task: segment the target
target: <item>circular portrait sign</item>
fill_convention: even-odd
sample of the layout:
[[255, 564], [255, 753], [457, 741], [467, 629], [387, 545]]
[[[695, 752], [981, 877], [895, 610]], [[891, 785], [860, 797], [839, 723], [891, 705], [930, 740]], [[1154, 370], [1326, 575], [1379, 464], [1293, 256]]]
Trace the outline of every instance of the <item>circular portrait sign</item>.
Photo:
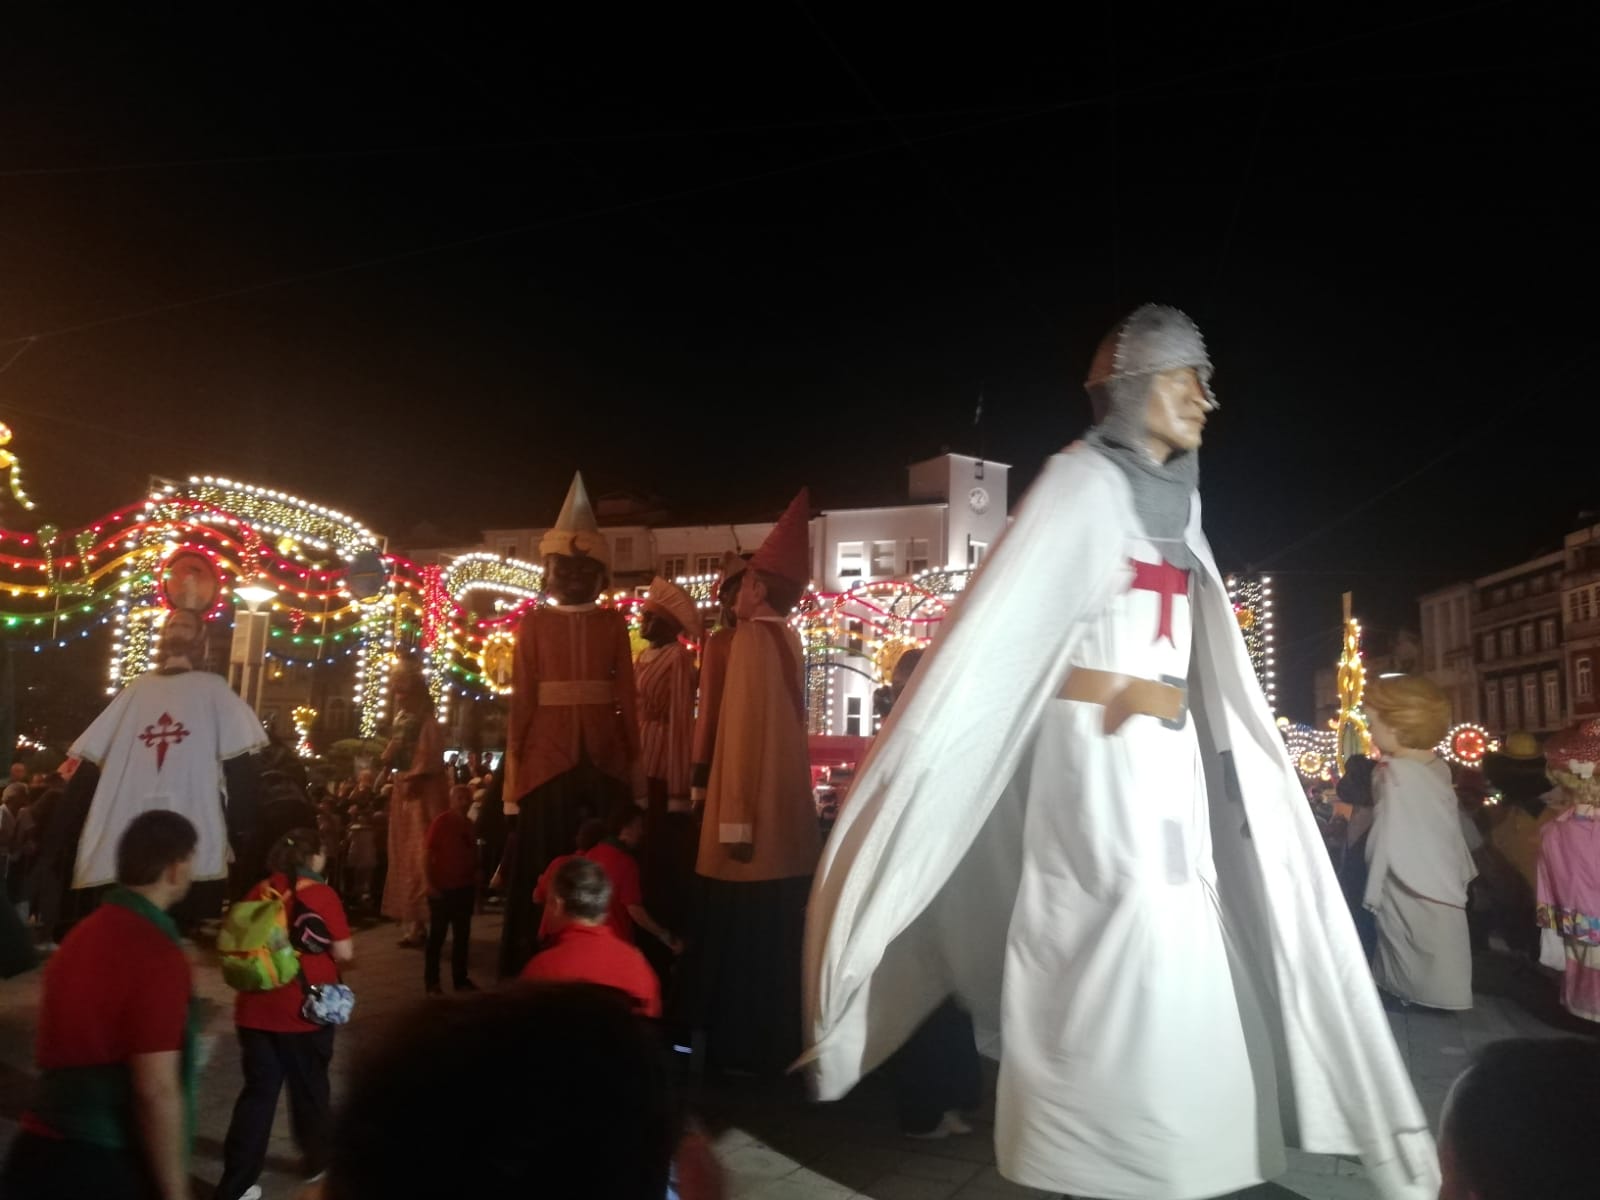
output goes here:
[[214, 606], [220, 593], [222, 582], [220, 571], [212, 560], [200, 551], [190, 548], [179, 548], [163, 563], [160, 572], [160, 594], [168, 609], [189, 611], [204, 614]]

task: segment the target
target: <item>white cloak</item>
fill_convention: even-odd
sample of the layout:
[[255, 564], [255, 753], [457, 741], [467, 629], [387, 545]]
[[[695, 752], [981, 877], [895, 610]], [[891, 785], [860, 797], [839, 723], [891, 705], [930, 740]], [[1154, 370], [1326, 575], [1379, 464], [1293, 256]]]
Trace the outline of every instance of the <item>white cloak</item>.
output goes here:
[[[1114, 775], [1119, 734], [1107, 738], [1079, 720], [1083, 761], [1041, 765], [1039, 730], [1072, 704], [1055, 699], [1073, 664], [1094, 666], [1096, 632], [1131, 582], [1128, 548], [1142, 538], [1127, 482], [1116, 465], [1085, 445], [1051, 458], [1008, 532], [969, 587], [871, 750], [822, 857], [808, 911], [805, 992], [809, 1071], [818, 1098], [836, 1099], [896, 1049], [944, 996], [953, 993], [1003, 1040], [995, 1142], [1001, 1173], [1026, 1185], [1072, 1192], [1088, 1177], [1100, 1197], [1205, 1195], [1215, 1173], [1207, 1145], [1193, 1145], [1195, 1191], [1183, 1192], [1184, 1178], [1151, 1179], [1148, 1146], [1188, 1132], [1205, 1076], [1173, 1082], [1136, 1063], [1119, 1095], [1080, 1086], [1086, 1073], [1104, 1081], [1104, 1046], [1139, 1047], [1141, 1027], [1180, 1012], [1187, 990], [1217, 994], [1219, 967], [1142, 920], [1130, 929], [1126, 867], [1112, 846], [1062, 837], [1078, 802], [1091, 829], [1117, 817], [1101, 797], [1127, 790]], [[1244, 1030], [1252, 1062], [1271, 1060], [1251, 1098], [1218, 1084], [1217, 1099], [1246, 1131], [1259, 1126], [1262, 1174], [1275, 1170], [1275, 1136], [1311, 1152], [1359, 1154], [1385, 1200], [1433, 1200], [1440, 1181], [1425, 1118], [1400, 1058], [1314, 820], [1248, 662], [1227, 595], [1200, 529], [1197, 499], [1185, 540], [1200, 565], [1191, 582], [1193, 638], [1188, 692], [1209, 805], [1215, 896], [1241, 1023], [1257, 997], [1266, 1050]], [[1041, 950], [1069, 974], [1052, 988], [1037, 967]], [[1051, 947], [1016, 939], [1050, 927], [1060, 930]], [[1049, 787], [1046, 836], [1030, 808]], [[1107, 1104], [1124, 1114], [1119, 1131], [1100, 1126]]]
[[224, 805], [223, 762], [267, 745], [262, 726], [252, 709], [217, 674], [194, 670], [176, 673], [146, 672], [128, 684], [72, 746], [71, 757], [95, 763], [101, 772], [79, 842], [73, 888], [87, 888], [115, 882], [117, 842], [131, 821], [146, 810], [163, 809], [180, 812], [194, 824], [199, 836], [193, 875], [197, 881], [227, 878], [229, 851]]

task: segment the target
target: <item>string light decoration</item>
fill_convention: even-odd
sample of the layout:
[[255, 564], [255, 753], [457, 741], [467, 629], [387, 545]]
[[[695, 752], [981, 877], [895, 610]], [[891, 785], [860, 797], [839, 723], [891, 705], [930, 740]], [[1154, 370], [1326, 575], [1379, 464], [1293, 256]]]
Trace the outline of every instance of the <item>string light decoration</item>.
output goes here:
[[[376, 547], [379, 541], [371, 531], [354, 519], [342, 513], [279, 491], [210, 476], [190, 477], [187, 494], [201, 503], [234, 517], [260, 534], [292, 539], [293, 543], [323, 551], [331, 550], [347, 561], [360, 551]], [[178, 490], [168, 484], [169, 494]]]
[[1499, 750], [1499, 744], [1482, 725], [1465, 721], [1452, 727], [1435, 749], [1435, 753], [1450, 763], [1468, 768], [1477, 768], [1481, 766], [1487, 753]]
[[1341, 776], [1346, 763], [1354, 756], [1370, 754], [1371, 741], [1366, 719], [1361, 707], [1365, 688], [1365, 671], [1361, 647], [1361, 626], [1352, 614], [1352, 593], [1344, 593], [1342, 599], [1344, 622], [1344, 635], [1337, 680], [1340, 711], [1335, 724], [1337, 769]]
[[297, 753], [301, 758], [314, 758], [314, 752], [310, 739], [310, 734], [318, 715], [318, 710], [308, 705], [299, 705], [292, 710], [292, 718], [297, 737]]
[[474, 590], [487, 590], [527, 599], [540, 599], [543, 593], [543, 571], [541, 567], [516, 559], [507, 559], [481, 551], [455, 557], [444, 570], [442, 582], [446, 593], [457, 602]]
[[8, 448], [14, 437], [11, 427], [0, 421], [0, 471], [9, 472], [9, 487], [14, 500], [25, 511], [33, 511], [36, 506], [23, 487], [21, 463], [16, 454]]
[[1271, 711], [1276, 712], [1275, 625], [1274, 604], [1270, 577], [1263, 575], [1229, 575], [1225, 581], [1229, 597], [1253, 670]]
[[1282, 731], [1291, 762], [1302, 779], [1308, 782], [1331, 782], [1335, 777], [1338, 760], [1336, 735], [1332, 729], [1317, 729], [1301, 724], [1289, 724]]

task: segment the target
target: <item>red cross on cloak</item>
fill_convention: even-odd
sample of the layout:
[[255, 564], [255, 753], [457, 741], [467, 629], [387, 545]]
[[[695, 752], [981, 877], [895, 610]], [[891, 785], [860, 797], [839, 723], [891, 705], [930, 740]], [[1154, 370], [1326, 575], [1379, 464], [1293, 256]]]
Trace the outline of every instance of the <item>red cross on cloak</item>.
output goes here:
[[1173, 600], [1176, 596], [1187, 595], [1189, 571], [1179, 568], [1164, 559], [1153, 564], [1130, 558], [1130, 564], [1135, 571], [1129, 590], [1146, 590], [1158, 593], [1160, 600], [1160, 612], [1158, 628], [1154, 641], [1158, 642], [1163, 638], [1175, 646], [1173, 626]]
[[156, 750], [158, 774], [161, 770], [170, 744], [177, 744], [189, 736], [190, 732], [182, 722], [175, 722], [169, 713], [163, 711], [157, 723], [146, 726], [144, 732], [137, 736], [148, 747]]

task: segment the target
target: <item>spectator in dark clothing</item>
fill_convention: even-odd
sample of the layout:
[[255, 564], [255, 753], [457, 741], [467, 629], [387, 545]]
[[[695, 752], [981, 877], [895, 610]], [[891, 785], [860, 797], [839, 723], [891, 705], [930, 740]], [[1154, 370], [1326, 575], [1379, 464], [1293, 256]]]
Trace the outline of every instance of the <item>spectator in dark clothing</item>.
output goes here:
[[1489, 1044], [1456, 1082], [1445, 1104], [1439, 1143], [1442, 1184], [1439, 1200], [1590, 1200], [1597, 1193], [1590, 1141], [1581, 1132], [1583, 1117], [1600, 1093], [1600, 1045], [1586, 1039], [1512, 1039]]
[[[326, 1200], [435, 1200], [439, 1197], [583, 1196], [619, 1200], [663, 1200], [678, 1128], [658, 1041], [632, 1014], [626, 1000], [608, 989], [566, 984], [521, 986], [459, 1000], [415, 1015], [355, 1072], [337, 1128], [325, 1192]], [[471, 1103], [473, 1097], [506, 1095], [508, 1086], [518, 1090], [516, 1103]], [[418, 1138], [418, 1103], [429, 1097], [424, 1137]], [[684, 1200], [715, 1197], [683, 1189]]]
[[1374, 820], [1375, 806], [1372, 784], [1374, 761], [1365, 755], [1355, 755], [1348, 760], [1337, 785], [1338, 798], [1354, 810], [1347, 823], [1345, 848], [1337, 872], [1338, 880], [1368, 961], [1376, 951], [1377, 941], [1376, 917], [1363, 903], [1368, 877], [1366, 845]]

